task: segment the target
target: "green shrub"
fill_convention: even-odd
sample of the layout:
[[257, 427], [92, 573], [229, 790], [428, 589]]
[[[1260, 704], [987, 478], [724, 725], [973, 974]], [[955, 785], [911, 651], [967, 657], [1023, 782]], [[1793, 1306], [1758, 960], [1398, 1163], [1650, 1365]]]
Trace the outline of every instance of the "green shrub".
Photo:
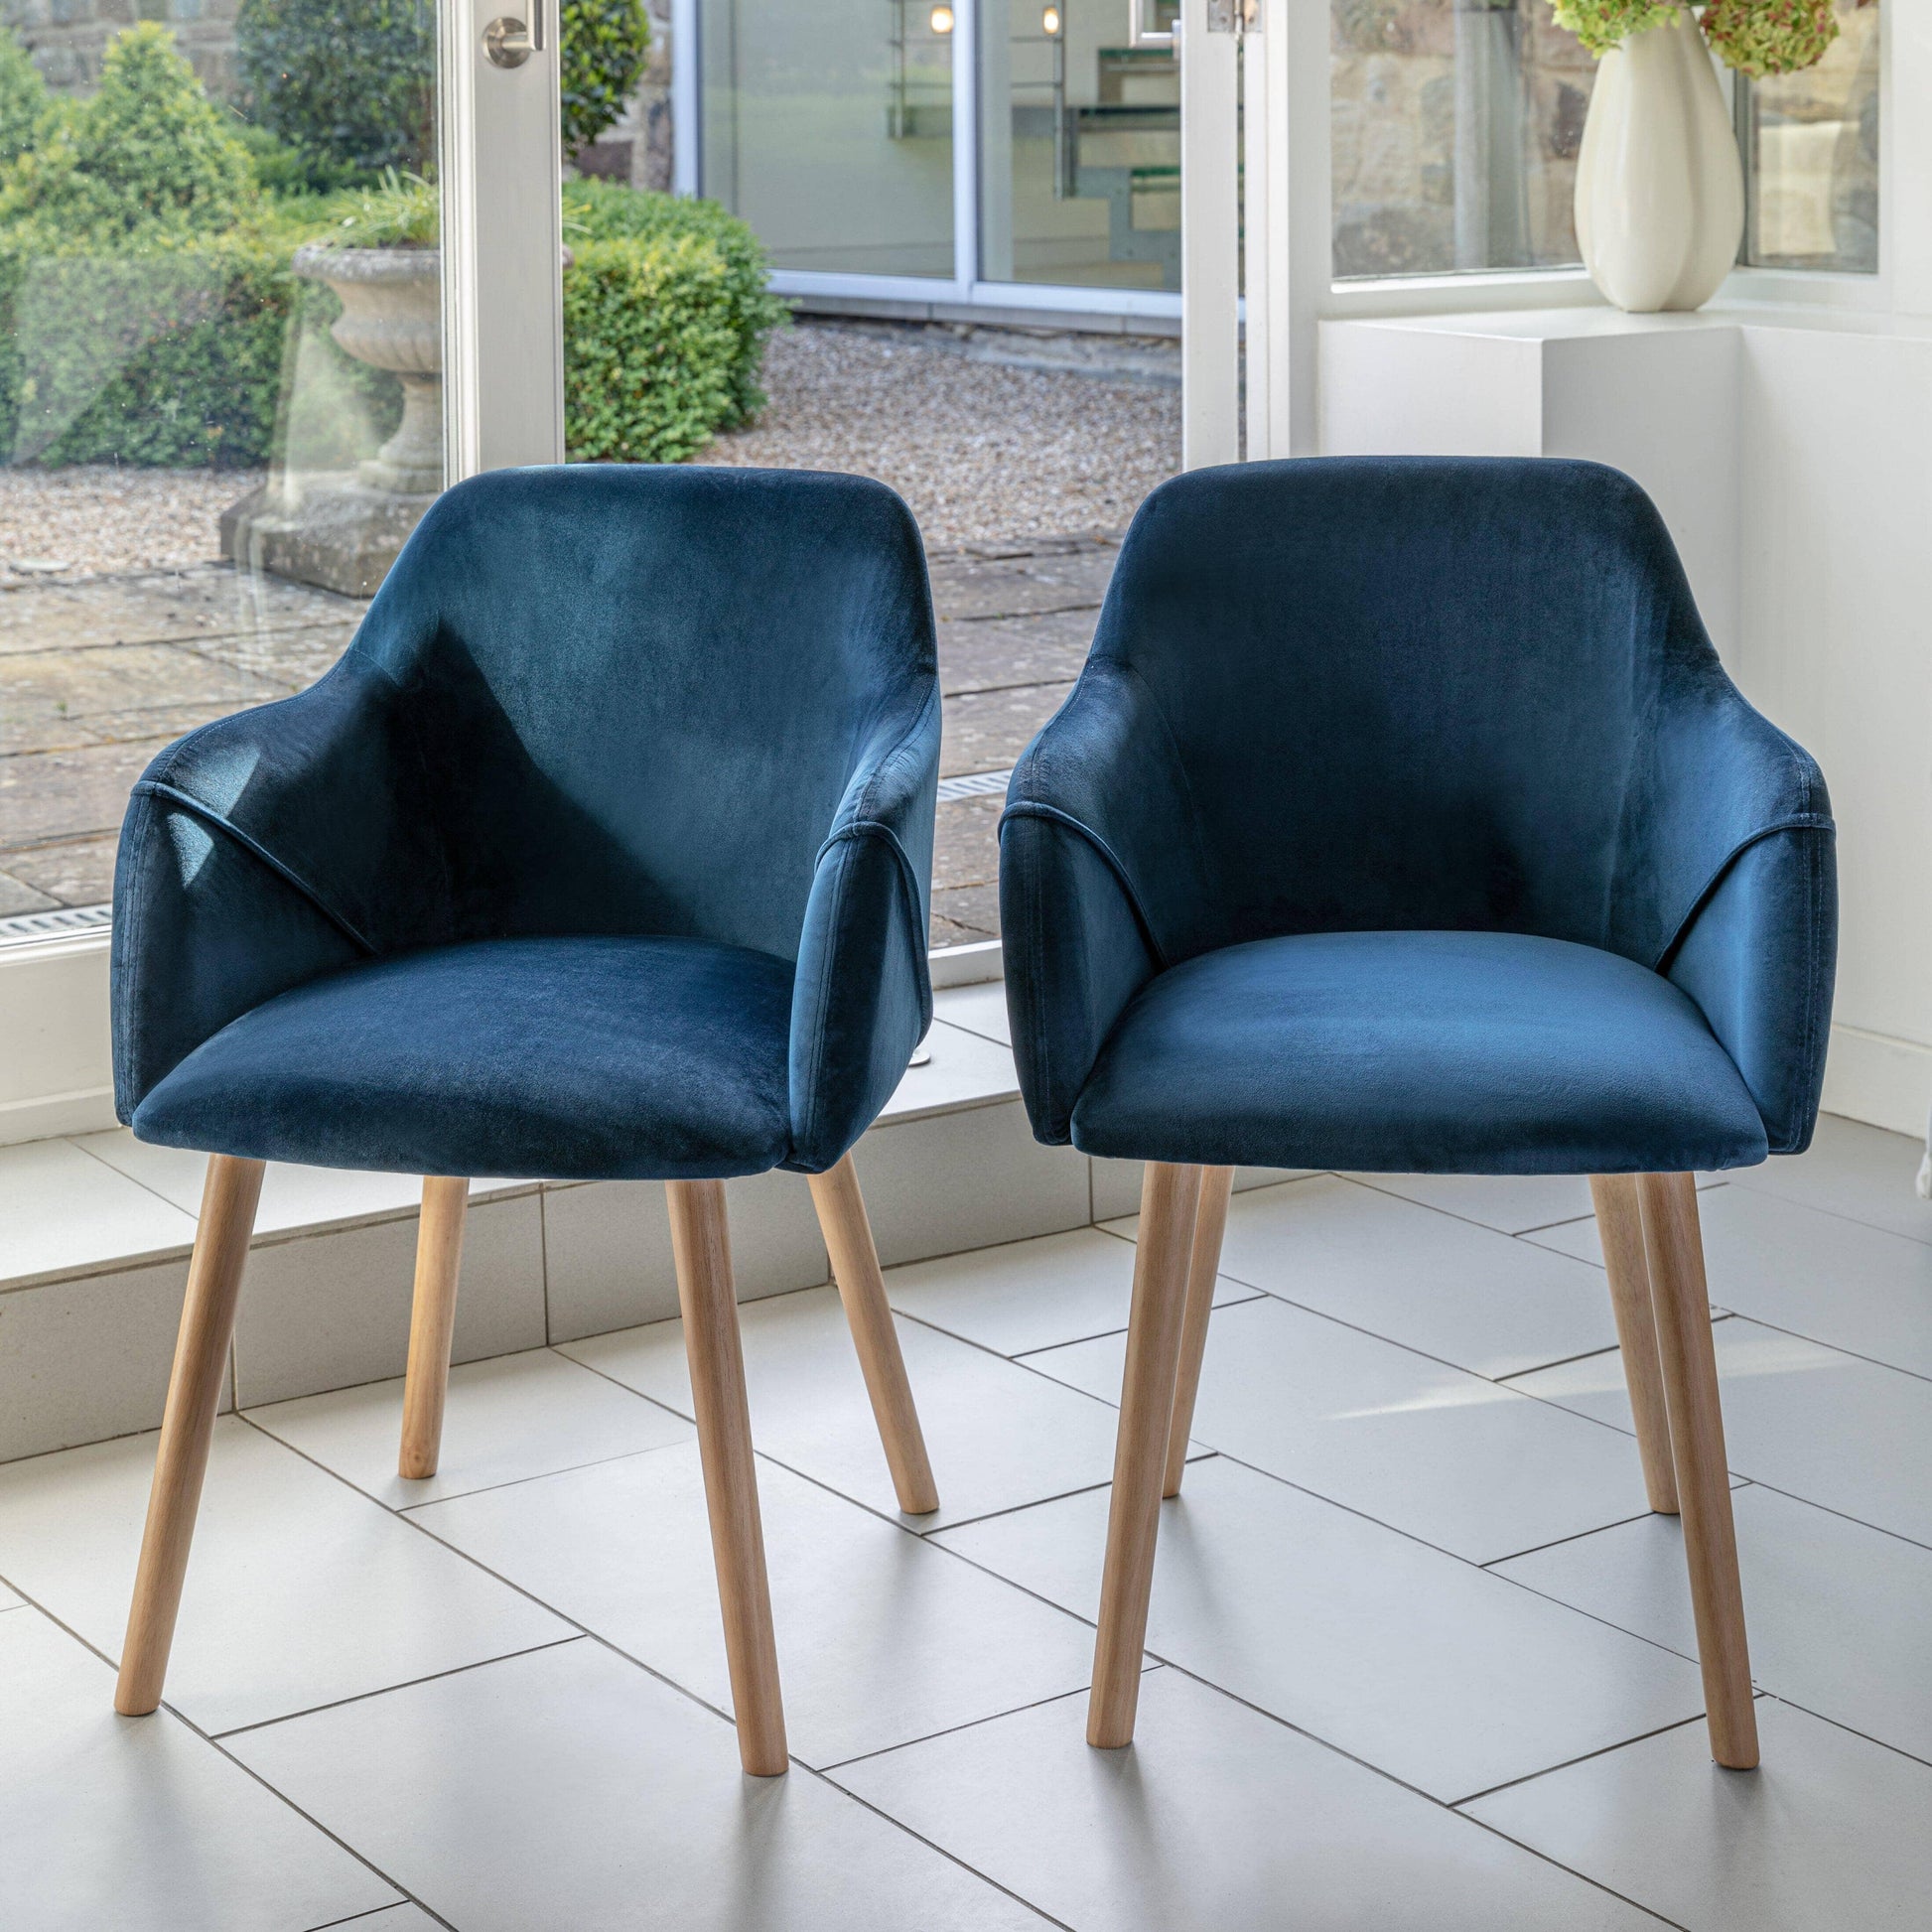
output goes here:
[[51, 98], [44, 79], [11, 27], [0, 26], [0, 165], [11, 163], [40, 139], [51, 109]]
[[118, 35], [105, 51], [98, 92], [53, 119], [46, 140], [13, 162], [0, 183], [0, 228], [32, 230], [46, 249], [111, 245], [138, 238], [160, 242], [228, 230], [247, 212], [257, 194], [251, 163], [165, 28], [146, 22]]
[[332, 201], [328, 220], [316, 237], [336, 247], [354, 248], [414, 247], [435, 246], [440, 234], [440, 198], [435, 185], [421, 177], [387, 170], [376, 186], [346, 192]]
[[[632, 190], [611, 182], [575, 181], [564, 184], [565, 241], [582, 260], [593, 243], [622, 242], [634, 245], [647, 254], [687, 240], [698, 244], [697, 252], [681, 252], [678, 261], [694, 270], [707, 251], [719, 264], [702, 275], [708, 314], [715, 313], [728, 338], [725, 378], [729, 400], [724, 413], [706, 424], [706, 437], [655, 460], [676, 460], [702, 445], [711, 429], [733, 427], [754, 417], [766, 401], [759, 382], [765, 337], [788, 316], [787, 308], [767, 291], [767, 257], [753, 228], [716, 203]], [[571, 272], [566, 272], [566, 439], [573, 451], [579, 446], [570, 397], [576, 389], [568, 374], [578, 354], [608, 355], [609, 335], [584, 299], [572, 324]], [[660, 371], [660, 379], [678, 380]]]
[[650, 42], [650, 24], [643, 0], [561, 0], [561, 69], [562, 148], [568, 157], [591, 143], [618, 121], [643, 70]]
[[436, 11], [430, 0], [242, 0], [235, 24], [236, 60], [248, 114], [307, 162], [313, 187], [326, 190], [390, 169], [427, 173], [435, 166]]

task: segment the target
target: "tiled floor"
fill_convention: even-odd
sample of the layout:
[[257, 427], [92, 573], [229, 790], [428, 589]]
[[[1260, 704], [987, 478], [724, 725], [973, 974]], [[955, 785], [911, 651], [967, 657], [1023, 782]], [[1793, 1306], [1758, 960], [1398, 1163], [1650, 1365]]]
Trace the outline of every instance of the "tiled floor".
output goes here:
[[165, 1713], [120, 1721], [108, 1702], [153, 1443], [141, 1437], [0, 1466], [0, 1924], [10, 1932], [310, 1932], [323, 1926], [475, 1932], [947, 1932], [1056, 1924], [1089, 1932], [1511, 1932], [1676, 1925], [1711, 1932], [1864, 1932], [1932, 1923], [1932, 1209], [1911, 1196], [1912, 1143], [1828, 1119], [1815, 1154], [1703, 1191], [1765, 1762], [1747, 1775], [1710, 1765], [1677, 1524], [1646, 1514], [1585, 1196], [1574, 1183], [1308, 1176], [1236, 1195], [1185, 1491], [1166, 1508], [1137, 1745], [1095, 1754], [1082, 1732], [1134, 1226], [1130, 1220], [894, 1268], [889, 1281], [946, 1506], [929, 1519], [897, 1516], [833, 1292], [772, 1296], [743, 1310], [794, 1769], [782, 1783], [746, 1781], [738, 1767], [677, 1323], [661, 1322], [458, 1369], [441, 1475], [419, 1486], [395, 1478], [396, 1383], [254, 1407], [221, 1421]]

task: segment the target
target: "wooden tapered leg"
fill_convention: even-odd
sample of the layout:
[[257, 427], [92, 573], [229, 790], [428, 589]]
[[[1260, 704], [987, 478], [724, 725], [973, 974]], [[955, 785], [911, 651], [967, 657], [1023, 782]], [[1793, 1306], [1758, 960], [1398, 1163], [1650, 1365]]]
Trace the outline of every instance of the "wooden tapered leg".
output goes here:
[[909, 1515], [936, 1511], [939, 1501], [854, 1165], [849, 1153], [827, 1172], [809, 1176], [810, 1188], [865, 1380], [900, 1509]]
[[1162, 1487], [1165, 1479], [1188, 1275], [1202, 1171], [1198, 1168], [1149, 1163], [1145, 1173], [1087, 1734], [1089, 1744], [1104, 1748], [1121, 1747], [1132, 1741], [1155, 1559]]
[[1636, 1178], [1631, 1174], [1592, 1175], [1590, 1187], [1606, 1268], [1627, 1388], [1633, 1414], [1645, 1485], [1651, 1510], [1661, 1513], [1679, 1513], [1667, 1404], [1659, 1359], [1657, 1333]]
[[406, 1377], [398, 1473], [406, 1479], [425, 1479], [437, 1472], [448, 1383], [469, 1185], [466, 1178], [431, 1176], [424, 1179]]
[[1694, 1177], [1688, 1173], [1642, 1174], [1637, 1183], [1702, 1670], [1713, 1756], [1724, 1766], [1742, 1769], [1757, 1765], [1759, 1754], [1722, 1417]]
[[209, 1163], [169, 1390], [115, 1699], [115, 1710], [130, 1717], [151, 1714], [160, 1703], [234, 1323], [241, 1280], [264, 1174], [264, 1163], [215, 1155]]
[[1200, 1192], [1191, 1255], [1163, 1494], [1168, 1499], [1179, 1494], [1207, 1337], [1234, 1170], [1230, 1166], [1201, 1169]]
[[667, 1181], [673, 1247], [742, 1763], [751, 1775], [775, 1776], [788, 1770], [788, 1758], [728, 1234], [724, 1185], [718, 1180]]

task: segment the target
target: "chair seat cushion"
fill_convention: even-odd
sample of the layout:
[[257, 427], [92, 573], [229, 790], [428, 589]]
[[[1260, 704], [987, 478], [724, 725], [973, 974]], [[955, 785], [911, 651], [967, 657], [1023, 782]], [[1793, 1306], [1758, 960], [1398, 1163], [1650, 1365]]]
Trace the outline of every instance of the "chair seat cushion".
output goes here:
[[309, 982], [243, 1015], [190, 1053], [142, 1101], [131, 1122], [138, 1139], [215, 1153], [385, 1172], [568, 1178], [701, 1178], [765, 1172], [789, 1154], [787, 1057], [793, 965], [763, 952], [686, 938], [549, 937], [484, 941], [381, 958]]
[[1666, 979], [1617, 954], [1572, 943], [1517, 934], [1450, 931], [1386, 931], [1301, 935], [1256, 941], [1204, 954], [1161, 974], [1137, 995], [1111, 1033], [1071, 1115], [1074, 1145], [1095, 1155], [1179, 1163], [1474, 1173], [1676, 1172], [1753, 1165], [1767, 1156], [1765, 1129], [1742, 1078], [1692, 1001]]

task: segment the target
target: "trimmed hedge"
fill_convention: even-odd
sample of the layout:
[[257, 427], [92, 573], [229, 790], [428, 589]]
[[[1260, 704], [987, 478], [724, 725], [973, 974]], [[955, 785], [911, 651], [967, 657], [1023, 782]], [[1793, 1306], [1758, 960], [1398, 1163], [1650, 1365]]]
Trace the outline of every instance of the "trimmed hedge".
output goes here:
[[[276, 456], [298, 337], [312, 339], [331, 374], [360, 394], [365, 412], [393, 426], [401, 405], [395, 379], [344, 355], [326, 333], [341, 310], [332, 292], [292, 277], [288, 239], [235, 232], [189, 246], [120, 253], [47, 255], [0, 245], [0, 456], [48, 465], [110, 462], [146, 467], [259, 467]], [[341, 462], [361, 453], [344, 449]]]
[[[566, 441], [572, 456], [586, 460], [678, 461], [702, 448], [713, 431], [749, 422], [766, 403], [759, 379], [765, 339], [790, 313], [767, 289], [767, 256], [753, 229], [716, 202], [683, 199], [595, 181], [573, 181], [563, 188], [565, 237], [578, 261], [565, 280]], [[634, 266], [623, 269], [607, 244], [634, 250]], [[662, 311], [654, 316], [633, 313], [640, 303]], [[608, 396], [597, 391], [600, 379], [616, 386]]]

